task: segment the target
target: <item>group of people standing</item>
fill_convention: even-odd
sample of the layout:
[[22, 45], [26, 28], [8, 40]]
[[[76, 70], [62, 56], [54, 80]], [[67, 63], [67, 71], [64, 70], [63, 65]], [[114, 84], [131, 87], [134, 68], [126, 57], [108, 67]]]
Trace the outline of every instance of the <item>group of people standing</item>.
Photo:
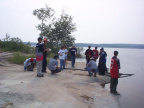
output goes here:
[[[107, 54], [104, 50], [104, 48], [101, 48], [99, 53], [96, 46], [94, 50], [91, 50], [91, 46], [88, 46], [88, 48], [85, 53], [86, 57], [86, 68], [89, 74], [89, 76], [92, 76], [94, 72], [94, 76], [96, 77], [96, 73], [99, 72], [99, 75], [105, 75], [105, 72], [107, 72], [106, 61]], [[110, 83], [110, 93], [112, 93], [116, 95], [121, 95], [117, 92], [118, 78], [120, 77], [119, 73], [120, 65], [120, 61], [117, 57], [118, 55], [118, 51], [114, 51], [114, 55], [111, 60], [110, 72], [111, 76]], [[96, 62], [98, 58], [99, 56], [99, 59], [98, 68]]]
[[[74, 67], [75, 63], [76, 53], [77, 55], [77, 48], [76, 50], [75, 45], [73, 45], [72, 48], [69, 49], [69, 52], [66, 48], [66, 46], [61, 46], [61, 48], [58, 52], [60, 63], [60, 69], [58, 66], [58, 60], [57, 62], [58, 56], [54, 56], [54, 57], [50, 59], [48, 66], [48, 68], [51, 72], [53, 74], [60, 72], [63, 68], [64, 70], [66, 65], [67, 67], [67, 55], [70, 54], [71, 58], [71, 66]], [[46, 73], [47, 61], [47, 52], [51, 51], [51, 49], [45, 47], [45, 46], [47, 43], [48, 42], [47, 39], [44, 39], [44, 41], [40, 36], [38, 39], [38, 43], [36, 45], [36, 53], [37, 69], [37, 77], [42, 77], [44, 76], [43, 73]], [[43, 40], [43, 42], [41, 41]]]
[[[32, 58], [26, 59], [26, 61], [24, 63], [24, 70], [27, 71], [25, 70], [33, 71], [34, 66], [35, 67], [37, 61], [37, 77], [42, 77], [44, 76], [43, 73], [46, 73], [47, 63], [47, 52], [51, 51], [51, 49], [45, 47], [45, 46], [47, 43], [48, 42], [47, 39], [44, 39], [44, 40], [40, 37], [38, 38], [38, 42], [36, 45], [36, 58]], [[94, 76], [96, 77], [96, 73], [99, 72], [99, 75], [105, 75], [105, 72], [107, 72], [106, 61], [107, 54], [104, 50], [104, 48], [101, 48], [99, 53], [99, 51], [98, 51], [96, 46], [95, 49], [91, 50], [91, 46], [88, 46], [88, 48], [85, 52], [86, 58], [86, 68], [89, 74], [89, 76], [92, 76], [94, 72]], [[69, 49], [69, 52], [66, 48], [66, 46], [61, 46], [61, 48], [58, 52], [60, 63], [60, 69], [58, 66], [58, 56], [54, 56], [54, 57], [50, 59], [48, 66], [48, 68], [51, 72], [51, 74], [54, 74], [59, 72], [67, 66], [67, 55], [69, 54], [71, 58], [71, 67], [74, 68], [76, 56], [77, 54], [77, 50], [75, 47], [75, 45], [73, 45], [72, 48]], [[119, 95], [119, 94], [116, 90], [117, 88], [119, 75], [120, 63], [119, 59], [117, 58], [118, 54], [118, 51], [114, 51], [114, 55], [111, 60], [110, 74], [111, 74], [110, 88], [110, 92], [114, 94]], [[99, 57], [98, 67], [96, 63], [96, 62]]]
[[76, 53], [77, 55], [77, 48], [76, 50], [75, 45], [73, 45], [72, 48], [69, 49], [69, 52], [66, 48], [66, 46], [61, 46], [61, 48], [58, 53], [59, 54], [60, 64], [60, 68], [61, 70], [65, 68], [66, 65], [67, 67], [67, 55], [68, 53], [71, 57], [71, 67], [74, 67], [75, 63]]
[[[86, 68], [91, 66], [89, 64], [89, 63], [91, 60], [96, 61], [92, 63], [94, 64], [92, 65], [95, 65], [95, 69], [97, 68], [97, 66], [96, 62], [98, 58], [99, 58], [98, 69], [100, 75], [105, 75], [105, 72], [107, 72], [106, 63], [106, 58], [107, 54], [104, 50], [104, 48], [101, 48], [99, 53], [99, 51], [98, 51], [96, 46], [95, 49], [91, 50], [91, 46], [88, 46], [88, 48], [85, 52], [86, 58]], [[91, 75], [91, 72], [89, 72], [89, 75]], [[93, 68], [92, 66], [92, 70], [95, 70], [93, 69], [94, 67]]]

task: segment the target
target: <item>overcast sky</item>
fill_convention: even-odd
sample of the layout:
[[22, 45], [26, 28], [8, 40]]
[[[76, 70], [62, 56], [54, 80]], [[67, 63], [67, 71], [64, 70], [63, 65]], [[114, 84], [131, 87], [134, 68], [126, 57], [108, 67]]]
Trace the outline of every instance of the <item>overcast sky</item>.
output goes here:
[[5, 34], [7, 33], [12, 37], [18, 37], [24, 41], [36, 42], [40, 32], [34, 27], [36, 26], [40, 23], [41, 23], [32, 13], [34, 9], [44, 8], [46, 3], [48, 5], [55, 10], [57, 15], [61, 14], [62, 9], [65, 9], [68, 14], [74, 17], [73, 22], [76, 23], [77, 31], [72, 34], [76, 39], [76, 43], [93, 43], [97, 44], [102, 43], [125, 43], [144, 44], [144, 0], [0, 0], [0, 39], [1, 39], [5, 38]]

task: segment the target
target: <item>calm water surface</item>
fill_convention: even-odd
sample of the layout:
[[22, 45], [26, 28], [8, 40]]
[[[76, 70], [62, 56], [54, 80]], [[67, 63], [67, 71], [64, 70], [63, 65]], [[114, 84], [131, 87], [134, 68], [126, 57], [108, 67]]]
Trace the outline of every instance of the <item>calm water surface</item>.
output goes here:
[[[121, 108], [144, 108], [144, 49], [133, 49], [115, 48], [104, 48], [104, 49], [107, 53], [107, 68], [110, 68], [110, 63], [112, 55], [113, 57], [113, 53], [116, 49], [119, 53], [118, 57], [120, 60], [121, 66], [120, 73], [135, 74], [135, 75], [128, 77], [120, 78], [119, 81], [118, 87], [117, 89], [121, 96], [116, 96], [118, 99], [120, 103]], [[79, 59], [76, 61], [81, 62], [85, 62], [85, 59]], [[109, 92], [109, 84], [106, 84], [105, 89], [107, 89]], [[84, 52], [86, 49], [88, 48], [84, 48]], [[95, 48], [90, 48], [93, 49]]]

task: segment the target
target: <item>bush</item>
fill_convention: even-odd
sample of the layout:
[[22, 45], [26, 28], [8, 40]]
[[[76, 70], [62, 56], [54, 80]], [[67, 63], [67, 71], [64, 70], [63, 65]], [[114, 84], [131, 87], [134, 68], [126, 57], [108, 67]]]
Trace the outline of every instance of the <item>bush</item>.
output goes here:
[[35, 55], [31, 55], [27, 56], [23, 55], [19, 52], [15, 52], [13, 57], [11, 57], [7, 58], [7, 60], [13, 63], [19, 64], [23, 64], [24, 63], [26, 59], [31, 58], [35, 58]]
[[14, 52], [18, 51], [26, 53], [33, 53], [35, 50], [35, 48], [30, 46], [29, 42], [28, 44], [25, 44], [21, 41], [22, 40], [17, 37], [18, 38], [13, 38], [7, 37], [9, 38], [5, 37], [7, 38], [3, 39], [5, 41], [0, 41], [0, 49], [2, 49], [4, 51], [14, 51]]

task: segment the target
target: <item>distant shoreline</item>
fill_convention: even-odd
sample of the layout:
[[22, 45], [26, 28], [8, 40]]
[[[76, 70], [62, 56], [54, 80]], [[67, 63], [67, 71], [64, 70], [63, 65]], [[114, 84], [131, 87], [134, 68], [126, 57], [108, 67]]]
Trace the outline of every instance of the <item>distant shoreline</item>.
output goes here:
[[[85, 43], [76, 43], [75, 45], [78, 47], [88, 47], [90, 44], [91, 47], [95, 47], [95, 46], [99, 47], [112, 48], [126, 48], [139, 49], [144, 49], [144, 44], [99, 44]], [[36, 42], [30, 42], [31, 47], [32, 46], [35, 46], [36, 44]], [[26, 44], [29, 42], [24, 42], [22, 43]]]

